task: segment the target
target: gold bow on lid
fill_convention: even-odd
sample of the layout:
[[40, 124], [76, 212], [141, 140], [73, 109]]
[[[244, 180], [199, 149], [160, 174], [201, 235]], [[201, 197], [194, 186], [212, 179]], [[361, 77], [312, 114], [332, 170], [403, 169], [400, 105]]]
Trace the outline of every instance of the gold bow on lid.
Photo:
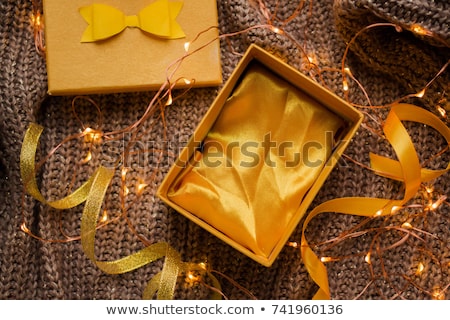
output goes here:
[[127, 27], [137, 27], [146, 32], [159, 37], [169, 39], [176, 39], [186, 37], [181, 27], [175, 20], [182, 8], [184, 2], [170, 2], [167, 0], [157, 0], [143, 9], [136, 15], [127, 16], [119, 10], [111, 6], [103, 4], [94, 4], [80, 8], [79, 11], [82, 16], [89, 25], [82, 35], [81, 42], [92, 42], [109, 38], [121, 32]]

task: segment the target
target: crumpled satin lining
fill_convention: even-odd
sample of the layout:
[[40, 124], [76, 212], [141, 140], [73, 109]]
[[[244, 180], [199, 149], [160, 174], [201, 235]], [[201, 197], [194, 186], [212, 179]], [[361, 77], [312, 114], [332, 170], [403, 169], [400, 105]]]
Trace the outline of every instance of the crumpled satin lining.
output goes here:
[[[282, 236], [305, 195], [318, 176], [332, 151], [334, 134], [344, 125], [343, 119], [331, 112], [307, 95], [260, 65], [256, 64], [250, 66], [231, 96], [225, 104], [218, 118], [204, 140], [202, 154], [199, 150], [191, 160], [190, 164], [176, 180], [169, 190], [168, 197], [184, 209], [200, 218], [238, 243], [260, 256], [268, 257], [275, 246]], [[299, 159], [294, 158], [296, 154], [300, 154]], [[327, 139], [327, 131], [331, 133]], [[308, 153], [304, 152], [308, 145]]]

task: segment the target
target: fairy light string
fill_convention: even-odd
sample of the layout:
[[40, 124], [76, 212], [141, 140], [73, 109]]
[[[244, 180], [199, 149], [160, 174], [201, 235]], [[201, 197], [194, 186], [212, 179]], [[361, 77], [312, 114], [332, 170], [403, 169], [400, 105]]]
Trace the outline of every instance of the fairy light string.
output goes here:
[[[215, 288], [220, 292], [220, 284], [214, 276], [202, 266], [182, 262], [179, 254], [170, 246], [164, 242], [154, 244], [123, 258], [113, 261], [100, 261], [95, 258], [95, 235], [105, 195], [114, 175], [114, 170], [100, 166], [88, 180], [71, 194], [59, 200], [47, 201], [40, 192], [37, 186], [35, 167], [35, 156], [39, 139], [44, 127], [35, 124], [31, 124], [25, 135], [20, 158], [21, 177], [29, 194], [41, 202], [53, 208], [62, 210], [72, 208], [85, 202], [81, 222], [81, 242], [83, 250], [87, 256], [91, 260], [103, 271], [109, 274], [119, 274], [129, 272], [165, 257], [165, 261], [162, 271], [153, 277], [144, 292], [143, 299], [150, 299], [157, 293], [158, 299], [173, 299], [176, 281], [180, 273], [186, 273], [191, 269], [202, 270], [212, 279]], [[218, 298], [217, 293], [213, 292], [213, 297]]]
[[[369, 111], [384, 108], [391, 110], [385, 123], [376, 118], [384, 132], [379, 132], [366, 123], [364, 127], [386, 138], [398, 153], [399, 161], [370, 153], [371, 169], [376, 174], [404, 183], [405, 188], [403, 200], [367, 198], [352, 198], [336, 199], [321, 204], [310, 212], [302, 227], [301, 242], [292, 241], [286, 245], [300, 249], [303, 261], [312, 279], [320, 286], [315, 298], [327, 299], [331, 297], [325, 263], [339, 261], [339, 257], [323, 256], [319, 258], [308, 243], [305, 232], [312, 219], [321, 213], [332, 212], [361, 216], [371, 219], [390, 217], [406, 210], [414, 210], [414, 205], [408, 206], [407, 202], [415, 197], [424, 186], [449, 171], [450, 165], [441, 170], [430, 170], [420, 166], [409, 136], [400, 121], [412, 121], [427, 125], [437, 130], [450, 143], [449, 128], [436, 116], [418, 107], [400, 103], [410, 98], [423, 98], [431, 84], [448, 69], [449, 61], [424, 86], [422, 90], [400, 98], [388, 105], [373, 106], [369, 94], [347, 66], [346, 61], [351, 44], [363, 33], [371, 29], [390, 27], [400, 32], [405, 28], [391, 23], [379, 23], [367, 26], [358, 32], [346, 46], [340, 69], [321, 66], [315, 54], [307, 52], [305, 44], [300, 42], [286, 30], [287, 26], [307, 8], [306, 1], [300, 1], [292, 14], [285, 21], [277, 18], [278, 0], [272, 13], [262, 0], [251, 1], [267, 21], [232, 33], [219, 35], [219, 39], [227, 41], [232, 52], [234, 51], [227, 39], [258, 29], [264, 29], [286, 38], [294, 44], [304, 58], [305, 64], [300, 67], [314, 79], [324, 85], [322, 72], [338, 72], [342, 77], [342, 90], [347, 101], [356, 107], [369, 110], [365, 115], [372, 117]], [[81, 233], [79, 237], [68, 237], [63, 240], [48, 240], [52, 242], [80, 240], [87, 256], [103, 271], [110, 274], [125, 273], [162, 258], [166, 259], [163, 270], [152, 278], [144, 292], [144, 298], [151, 298], [157, 294], [159, 298], [173, 298], [176, 277], [184, 275], [188, 284], [202, 282], [202, 276], [209, 277], [213, 284], [210, 288], [215, 298], [224, 297], [218, 280], [204, 264], [184, 263], [177, 252], [167, 244], [150, 244], [147, 239], [137, 236], [146, 246], [143, 250], [128, 257], [109, 262], [99, 261], [95, 258], [94, 243], [95, 231], [103, 225], [112, 221], [106, 208], [102, 211], [102, 204], [113, 175], [108, 169], [101, 167], [82, 185], [65, 198], [49, 202], [39, 192], [35, 178], [35, 174], [42, 164], [63, 144], [73, 139], [83, 139], [89, 148], [80, 163], [88, 165], [93, 155], [92, 146], [114, 139], [124, 133], [132, 133], [132, 141], [138, 141], [141, 136], [153, 129], [153, 122], [149, 129], [144, 128], [150, 118], [154, 117], [154, 123], [163, 124], [163, 134], [166, 136], [165, 109], [190, 90], [195, 80], [182, 77], [172, 81], [173, 76], [185, 59], [211, 44], [215, 39], [200, 45], [192, 50], [192, 43], [201, 41], [201, 37], [215, 26], [197, 35], [195, 39], [184, 44], [185, 54], [167, 68], [166, 81], [155, 94], [140, 119], [123, 129], [110, 132], [102, 132], [102, 114], [98, 105], [99, 122], [96, 128], [85, 127], [81, 121], [82, 132], [66, 138], [39, 163], [35, 164], [36, 147], [43, 127], [31, 125], [25, 137], [21, 157], [21, 172], [26, 191], [37, 200], [51, 207], [62, 210], [84, 204]], [[129, 185], [127, 179], [128, 167], [120, 166], [120, 173], [122, 214], [115, 219], [125, 218], [131, 230], [137, 235], [136, 231], [127, 217], [125, 205], [126, 199], [132, 191], [139, 198], [154, 178], [156, 171], [147, 179], [139, 178], [135, 185]], [[34, 0], [31, 20], [37, 51], [44, 56], [43, 19], [39, 3]], [[424, 211], [433, 211], [443, 204], [448, 205], [446, 197], [441, 195], [433, 198], [433, 192], [428, 192], [428, 204], [423, 206]], [[366, 99], [368, 105], [358, 105], [352, 102], [350, 91], [352, 83], [356, 84]], [[408, 236], [427, 232], [415, 227], [411, 221], [404, 221], [398, 228]], [[412, 25], [409, 30], [419, 35], [434, 38], [434, 34], [418, 25]], [[442, 119], [447, 120], [445, 95], [435, 108]], [[433, 298], [443, 298], [448, 286], [443, 286], [426, 292]], [[368, 229], [341, 236], [338, 241], [350, 236], [356, 237], [375, 231]], [[369, 266], [373, 263], [374, 251], [370, 250], [361, 256]], [[422, 275], [426, 266], [420, 261], [415, 268], [416, 277]], [[184, 84], [186, 89], [175, 97], [172, 90], [180, 83]], [[132, 155], [133, 143], [126, 146], [125, 157]], [[22, 231], [36, 238], [27, 227], [25, 221], [21, 226]], [[161, 159], [165, 150], [152, 149], [145, 152], [159, 153]], [[313, 13], [313, 1], [309, 1], [308, 16]], [[412, 285], [417, 286], [412, 279], [405, 276]], [[407, 149], [406, 155], [402, 154], [402, 147]], [[73, 102], [73, 109], [76, 100], [82, 97], [76, 97]]]

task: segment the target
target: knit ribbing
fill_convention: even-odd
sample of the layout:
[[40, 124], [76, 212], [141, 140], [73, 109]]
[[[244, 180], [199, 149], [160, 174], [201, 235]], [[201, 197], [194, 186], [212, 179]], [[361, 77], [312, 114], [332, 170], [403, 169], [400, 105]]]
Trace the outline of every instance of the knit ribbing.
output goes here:
[[[39, 155], [44, 155], [66, 137], [83, 129], [79, 121], [96, 129], [98, 117], [96, 109], [86, 100], [76, 102], [77, 119], [71, 109], [72, 97], [45, 97], [46, 85], [45, 61], [36, 53], [28, 20], [32, 9], [28, 0], [8, 0], [1, 3], [0, 49], [2, 64], [0, 75], [1, 145], [0, 226], [0, 299], [140, 299], [147, 282], [162, 269], [162, 260], [123, 275], [103, 274], [84, 254], [79, 241], [58, 244], [38, 241], [19, 231], [23, 213], [31, 230], [43, 238], [52, 239], [79, 235], [82, 206], [61, 213], [26, 197], [22, 208], [22, 185], [19, 174], [19, 156], [23, 134], [30, 121], [35, 121], [46, 127], [40, 142]], [[135, 252], [148, 243], [167, 241], [180, 253], [184, 261], [205, 262], [213, 269], [229, 277], [251, 292], [251, 296], [217, 273], [224, 293], [229, 299], [249, 299], [252, 295], [259, 299], [310, 299], [316, 288], [305, 270], [298, 248], [286, 246], [271, 268], [262, 267], [164, 204], [155, 195], [156, 189], [215, 98], [220, 88], [199, 88], [179, 97], [165, 112], [166, 132], [157, 118], [147, 120], [128, 160], [127, 183], [131, 190], [141, 178], [148, 184], [140, 197], [130, 194], [126, 201], [126, 215], [121, 210], [120, 185], [116, 181], [111, 187], [107, 206], [109, 218], [121, 218], [98, 230], [96, 237], [96, 255], [99, 260], [113, 260]], [[364, 35], [352, 47], [348, 63], [375, 103], [391, 101], [420, 87], [442, 66], [442, 48], [436, 51], [436, 43], [415, 36], [406, 30], [412, 23], [419, 23], [448, 42], [448, 1], [386, 1], [314, 0], [311, 14], [308, 7], [284, 28], [307, 50], [317, 58], [319, 67], [339, 69], [346, 42], [361, 28], [373, 22], [388, 21], [399, 23], [405, 30], [401, 33], [385, 29]], [[409, 299], [429, 299], [429, 295], [409, 285], [402, 274], [410, 274], [419, 261], [426, 263], [429, 276], [415, 279], [423, 287], [429, 289], [450, 281], [448, 271], [439, 269], [432, 257], [422, 255], [424, 243], [417, 239], [383, 254], [384, 267], [390, 278], [383, 278], [381, 262], [374, 257], [374, 269], [378, 277], [362, 295], [358, 296], [372, 279], [364, 255], [371, 243], [372, 237], [368, 234], [344, 242], [331, 249], [330, 254], [341, 256], [351, 254], [352, 258], [328, 264], [331, 293], [334, 299], [370, 299], [397, 298], [401, 295]], [[38, 178], [39, 186], [47, 199], [58, 199], [87, 179], [99, 164], [110, 166], [132, 137], [128, 132], [120, 138], [97, 147], [97, 156], [87, 165], [79, 164], [86, 156], [87, 147], [77, 140], [66, 144], [42, 166]], [[349, 196], [396, 197], [402, 189], [399, 183], [379, 176], [343, 157], [323, 186], [312, 206], [334, 198]], [[289, 40], [263, 27], [221, 42], [221, 55], [224, 79], [229, 77], [241, 57], [234, 52], [244, 53], [250, 43], [257, 43], [300, 70], [304, 60], [301, 51]], [[104, 112], [102, 129], [106, 132], [125, 128], [142, 116], [154, 92], [142, 92], [91, 96]], [[219, 0], [218, 5], [220, 32], [226, 34], [267, 22], [248, 0]], [[329, 213], [318, 216], [308, 227], [307, 236], [312, 244], [331, 239], [359, 222], [360, 218]], [[369, 152], [395, 157], [391, 148], [382, 138], [362, 127], [345, 152], [349, 157], [368, 166]], [[439, 258], [448, 264], [449, 250], [445, 245], [450, 237], [448, 225], [449, 206], [443, 206], [438, 213], [431, 215], [427, 230], [440, 238], [427, 241], [430, 248], [439, 250]], [[446, 143], [432, 129], [410, 123], [408, 127], [422, 161], [440, 152]], [[190, 287], [180, 278], [175, 295], [176, 299], [208, 299], [210, 291], [202, 285]], [[322, 84], [343, 97], [342, 79], [338, 71], [322, 73]], [[296, 1], [281, 1], [277, 14], [280, 19], [286, 19], [297, 6]], [[449, 179], [447, 174], [435, 182], [435, 188], [443, 194], [450, 193]], [[351, 100], [362, 104], [366, 100], [361, 91], [351, 88]], [[434, 168], [442, 168], [449, 160], [446, 154], [429, 164]], [[380, 247], [398, 240], [393, 232], [380, 239]], [[141, 151], [151, 147], [163, 151], [160, 157], [150, 157]], [[291, 236], [292, 241], [300, 241], [301, 229], [300, 225]], [[438, 82], [429, 101], [438, 99], [437, 88], [444, 82]], [[386, 111], [371, 111], [371, 115], [382, 118]], [[265, 1], [272, 12], [276, 1]], [[377, 122], [367, 119], [377, 129]], [[420, 62], [426, 63], [412, 70]]]

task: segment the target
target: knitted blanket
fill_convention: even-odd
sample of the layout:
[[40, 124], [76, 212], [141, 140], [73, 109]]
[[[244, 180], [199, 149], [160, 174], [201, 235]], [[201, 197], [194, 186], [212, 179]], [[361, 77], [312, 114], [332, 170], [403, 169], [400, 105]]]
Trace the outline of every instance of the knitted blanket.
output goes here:
[[[88, 99], [79, 99], [72, 105], [74, 97], [46, 96], [47, 84], [45, 58], [36, 52], [30, 20], [32, 0], [5, 0], [0, 3], [0, 112], [0, 243], [0, 299], [140, 299], [148, 281], [162, 269], [163, 261], [157, 261], [125, 274], [115, 275], [103, 273], [85, 254], [79, 241], [81, 206], [59, 212], [37, 201], [25, 193], [21, 179], [19, 159], [24, 133], [31, 122], [44, 126], [38, 151], [40, 159], [67, 137], [99, 124], [99, 111]], [[267, 23], [271, 13], [273, 26], [281, 27], [291, 39], [268, 28], [254, 28], [221, 41], [221, 58], [224, 81], [228, 78], [248, 46], [254, 43], [273, 53], [306, 74], [311, 75], [303, 51], [307, 53], [321, 71], [320, 84], [356, 105], [368, 105], [367, 94], [373, 105], [383, 105], [423, 90], [450, 58], [450, 6], [447, 0], [426, 1], [422, 0], [405, 1], [351, 0], [277, 1], [217, 0], [220, 34], [228, 34]], [[108, 201], [109, 218], [116, 220], [97, 230], [95, 249], [98, 260], [114, 260], [139, 250], [147, 243], [167, 242], [180, 253], [183, 261], [204, 262], [212, 269], [221, 284], [223, 295], [230, 299], [311, 299], [317, 288], [306, 270], [298, 247], [287, 244], [271, 267], [262, 266], [240, 253], [167, 206], [156, 197], [156, 190], [180, 149], [188, 140], [221, 88], [195, 88], [183, 95], [175, 89], [176, 100], [165, 112], [166, 133], [160, 118], [149, 119], [138, 140], [143, 143], [159, 141], [165, 134], [172, 150], [161, 159], [146, 159], [145, 166], [131, 166], [127, 179], [134, 182], [144, 176], [147, 185], [141, 196], [128, 198], [121, 204], [118, 190]], [[443, 198], [450, 193], [448, 172], [429, 184], [428, 193], [419, 194], [414, 202], [426, 205], [439, 199], [443, 201], [436, 210], [405, 208], [398, 216], [398, 223], [409, 222], [419, 230], [406, 237], [406, 232], [386, 228], [388, 218], [366, 222], [364, 218], [330, 212], [319, 215], [309, 223], [306, 236], [318, 254], [337, 258], [326, 264], [332, 299], [426, 299], [448, 297], [450, 293], [437, 291], [446, 288], [450, 282], [450, 206]], [[401, 183], [380, 176], [368, 169], [370, 152], [395, 158], [391, 147], [380, 133], [380, 126], [387, 112], [386, 108], [363, 108], [366, 120], [313, 202], [311, 208], [330, 199], [358, 196], [397, 199], [402, 191]], [[86, 154], [86, 146], [75, 140], [65, 144], [44, 162], [37, 175], [40, 190], [46, 199], [60, 199], [91, 175], [100, 162], [80, 165]], [[138, 92], [89, 96], [102, 112], [102, 129], [106, 132], [125, 128], [141, 117], [155, 92]], [[450, 159], [445, 140], [433, 129], [418, 123], [405, 123], [423, 166], [434, 169], [445, 169]], [[428, 110], [441, 118], [444, 111], [448, 111], [449, 71], [444, 71], [428, 88], [423, 98], [413, 97], [406, 100]], [[174, 299], [208, 299], [212, 291], [205, 285], [189, 283], [180, 276], [175, 292]], [[133, 137], [125, 133], [121, 139], [96, 147], [106, 154], [124, 147]], [[345, 56], [345, 64], [364, 89], [360, 90], [356, 81], [349, 80], [350, 90], [343, 90], [341, 63]], [[398, 27], [388, 25], [369, 29], [352, 41], [359, 31], [373, 23], [392, 23]], [[291, 236], [291, 242], [301, 242], [302, 221]], [[20, 229], [24, 222], [34, 237]], [[347, 53], [346, 45], [353, 42]], [[371, 260], [366, 259], [370, 250]], [[295, 13], [303, 1], [303, 7]]]

